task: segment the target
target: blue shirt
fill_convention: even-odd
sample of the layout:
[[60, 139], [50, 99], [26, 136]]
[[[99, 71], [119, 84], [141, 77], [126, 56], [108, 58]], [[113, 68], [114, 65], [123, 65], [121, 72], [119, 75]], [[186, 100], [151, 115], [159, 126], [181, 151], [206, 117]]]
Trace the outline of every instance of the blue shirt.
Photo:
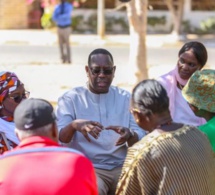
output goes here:
[[[101, 123], [105, 127], [110, 125], [117, 126], [121, 126], [125, 127], [130, 128], [135, 131], [138, 135], [140, 140], [145, 134], [145, 132], [139, 128], [129, 110], [130, 104], [130, 93], [124, 90], [117, 87], [111, 86], [108, 93], [104, 94], [95, 94], [90, 91], [87, 87], [78, 87], [66, 92], [63, 96], [59, 98], [58, 103], [57, 112], [58, 126], [59, 130], [60, 130], [71, 122], [76, 119], [83, 119], [97, 121]], [[120, 135], [112, 130], [104, 130], [100, 134], [99, 138], [95, 139], [90, 135], [91, 142], [88, 142], [84, 136], [80, 132], [76, 131], [71, 142], [67, 145], [70, 147], [78, 150], [85, 154], [93, 163], [94, 167], [102, 169], [110, 170], [118, 166], [122, 166], [126, 156], [127, 152], [127, 148], [126, 144], [115, 146], [116, 141], [119, 139]]]
[[54, 20], [58, 27], [59, 26], [63, 26], [61, 27], [71, 25], [72, 21], [71, 17], [72, 13], [73, 7], [71, 3], [65, 2], [66, 3], [62, 3], [58, 5], [57, 5], [54, 11], [52, 19]]

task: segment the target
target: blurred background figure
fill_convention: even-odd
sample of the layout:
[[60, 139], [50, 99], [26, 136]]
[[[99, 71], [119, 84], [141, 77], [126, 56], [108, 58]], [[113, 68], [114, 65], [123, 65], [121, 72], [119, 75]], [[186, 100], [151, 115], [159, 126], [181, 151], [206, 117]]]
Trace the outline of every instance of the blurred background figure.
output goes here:
[[170, 103], [169, 108], [171, 113], [172, 119], [176, 122], [197, 126], [204, 124], [206, 121], [202, 118], [198, 117], [194, 114], [185, 100], [182, 95], [181, 91], [188, 80], [196, 70], [202, 69], [206, 63], [208, 58], [207, 51], [204, 45], [199, 42], [194, 41], [185, 43], [179, 51], [178, 56], [179, 58], [176, 66], [173, 70], [166, 74], [158, 78], [158, 80], [163, 86], [166, 90], [168, 94]]
[[71, 59], [70, 42], [69, 38], [71, 33], [71, 25], [72, 21], [71, 16], [72, 18], [72, 12], [73, 8], [72, 4], [68, 2], [65, 0], [61, 0], [61, 3], [56, 6], [54, 10], [53, 17], [52, 17], [57, 26], [58, 40], [59, 42], [60, 52], [62, 63], [71, 63]]
[[17, 107], [14, 114], [14, 119], [16, 128], [15, 131], [21, 143], [16, 148], [11, 151], [5, 152], [0, 158], [0, 165], [1, 169], [0, 174], [0, 181], [1, 185], [0, 190], [1, 195], [17, 194], [18, 195], [42, 195], [40, 194], [49, 195], [69, 195], [73, 194], [82, 195], [98, 195], [95, 174], [92, 164], [83, 154], [73, 149], [64, 148], [59, 146], [58, 141], [58, 132], [54, 110], [51, 104], [45, 100], [40, 99], [31, 98], [22, 102]]
[[0, 72], [0, 141], [2, 149], [1, 152], [2, 153], [5, 151], [15, 147], [19, 142], [18, 138], [16, 136], [14, 131], [15, 127], [13, 118], [15, 109], [20, 103], [23, 99], [25, 99], [29, 96], [30, 92], [26, 91], [23, 84], [16, 75], [15, 73], [10, 72], [6, 72], [2, 71], [4, 72]]
[[197, 116], [205, 118], [207, 122], [207, 123], [198, 127], [199, 129], [207, 135], [209, 139], [213, 149], [214, 152], [215, 150], [215, 70], [209, 69], [205, 69], [201, 71], [196, 71], [191, 77], [186, 85], [182, 91], [182, 93], [184, 97], [189, 104], [190, 107], [195, 114]]
[[215, 173], [215, 161], [213, 152], [207, 137], [195, 127], [180, 123], [175, 123], [172, 119], [169, 109], [169, 99], [166, 91], [158, 81], [154, 80], [144, 80], [133, 89], [131, 104], [131, 110], [139, 126], [149, 132], [144, 138], [129, 148], [122, 171], [118, 185], [117, 191], [116, 195], [135, 195], [143, 194], [147, 195], [152, 194], [172, 194], [176, 195], [189, 194], [204, 194], [211, 195], [215, 194]]

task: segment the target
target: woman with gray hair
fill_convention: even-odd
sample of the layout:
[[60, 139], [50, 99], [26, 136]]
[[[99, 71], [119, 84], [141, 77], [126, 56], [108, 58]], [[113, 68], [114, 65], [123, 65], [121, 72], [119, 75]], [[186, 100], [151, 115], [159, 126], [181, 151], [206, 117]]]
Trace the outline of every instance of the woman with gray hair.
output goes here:
[[119, 181], [116, 194], [119, 195], [137, 195], [141, 194], [148, 195], [154, 194], [161, 195], [170, 194], [179, 195], [186, 194], [193, 195], [200, 194], [215, 195], [215, 162], [210, 144], [206, 136], [195, 127], [180, 123], [173, 122], [169, 109], [169, 99], [165, 90], [159, 82], [155, 80], [144, 80], [133, 89], [131, 103], [131, 111], [133, 114], [136, 121], [141, 128], [149, 132], [144, 138], [129, 148]]

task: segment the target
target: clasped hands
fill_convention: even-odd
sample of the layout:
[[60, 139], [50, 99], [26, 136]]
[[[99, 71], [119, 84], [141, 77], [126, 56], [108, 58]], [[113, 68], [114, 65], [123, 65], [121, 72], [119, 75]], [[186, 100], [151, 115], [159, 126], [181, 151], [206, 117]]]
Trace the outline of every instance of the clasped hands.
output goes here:
[[119, 139], [117, 141], [115, 145], [117, 146], [125, 143], [132, 135], [129, 129], [129, 128], [124, 127], [120, 126], [111, 126], [103, 127], [99, 122], [86, 120], [82, 119], [79, 119], [75, 120], [75, 129], [81, 133], [82, 133], [85, 138], [90, 142], [91, 142], [89, 135], [89, 134], [96, 139], [98, 139], [99, 136], [101, 131], [106, 130], [112, 130], [121, 135]]

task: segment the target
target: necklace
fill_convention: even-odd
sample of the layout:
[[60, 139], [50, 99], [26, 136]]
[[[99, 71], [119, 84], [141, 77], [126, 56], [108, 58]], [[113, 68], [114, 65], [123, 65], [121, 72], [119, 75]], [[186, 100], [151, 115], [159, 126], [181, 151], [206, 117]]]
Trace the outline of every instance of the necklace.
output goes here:
[[178, 82], [177, 83], [177, 84], [180, 90], [181, 89], [182, 90], [184, 86], [182, 85]]
[[171, 125], [172, 124], [172, 120], [171, 120], [169, 121], [168, 121], [157, 126], [157, 128], [162, 128], [160, 127]]

